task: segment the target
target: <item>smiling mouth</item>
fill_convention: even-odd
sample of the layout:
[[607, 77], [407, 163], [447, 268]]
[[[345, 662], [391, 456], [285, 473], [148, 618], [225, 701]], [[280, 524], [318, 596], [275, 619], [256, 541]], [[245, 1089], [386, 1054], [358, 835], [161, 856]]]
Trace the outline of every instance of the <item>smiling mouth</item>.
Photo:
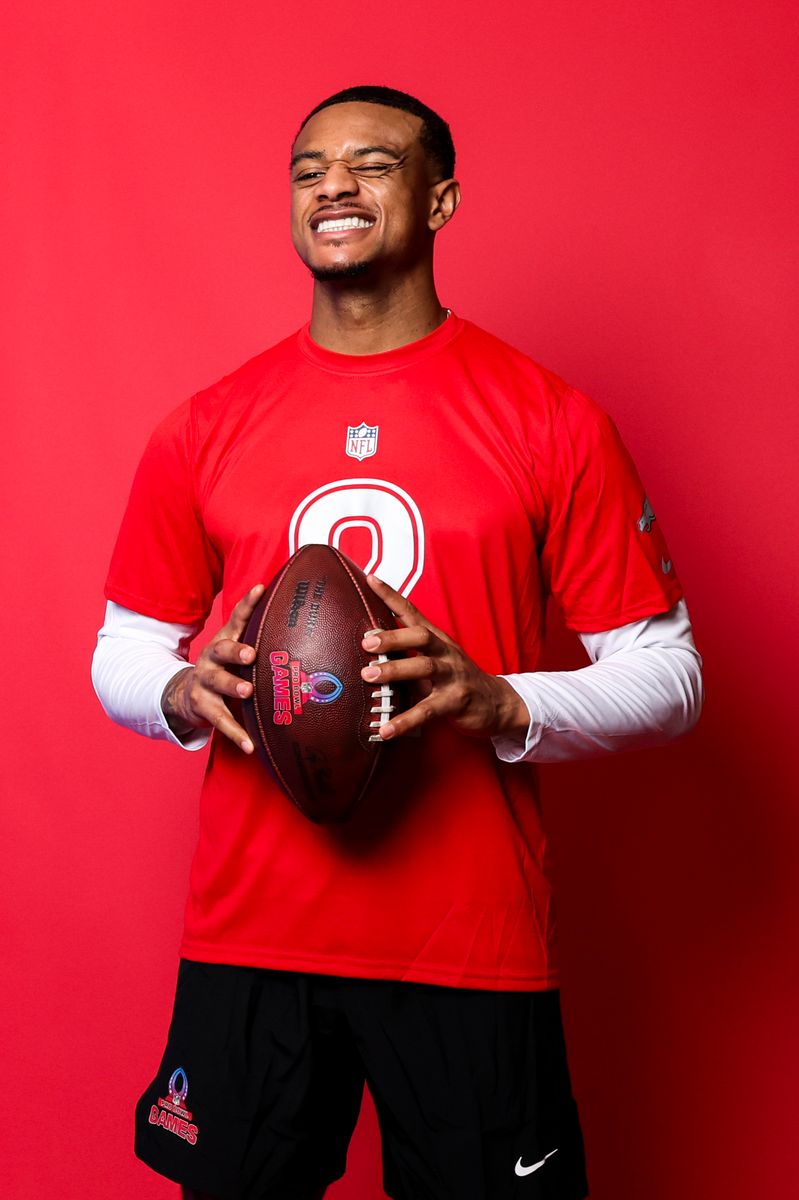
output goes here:
[[374, 220], [357, 217], [348, 217], [344, 218], [322, 219], [315, 227], [315, 232], [319, 233], [330, 232], [342, 232], [357, 229], [367, 229], [374, 225]]

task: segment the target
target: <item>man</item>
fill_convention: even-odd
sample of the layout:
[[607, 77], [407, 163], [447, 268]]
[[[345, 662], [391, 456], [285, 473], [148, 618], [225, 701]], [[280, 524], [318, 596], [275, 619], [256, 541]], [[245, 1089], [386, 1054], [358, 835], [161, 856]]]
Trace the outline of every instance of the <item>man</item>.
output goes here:
[[[292, 241], [315, 280], [310, 325], [178, 408], [155, 432], [139, 468], [109, 573], [107, 614], [94, 662], [95, 686], [109, 714], [137, 731], [197, 748], [216, 730], [203, 792], [173, 1021], [163, 1062], [137, 1109], [136, 1152], [155, 1169], [182, 1184], [185, 1196], [311, 1200], [342, 1174], [365, 1079], [373, 1093], [382, 1130], [385, 1190], [399, 1200], [529, 1197], [577, 1200], [587, 1194], [581, 1138], [562, 1039], [546, 851], [531, 761], [575, 758], [668, 740], [693, 725], [701, 703], [700, 667], [682, 594], [654, 513], [613, 425], [596, 406], [524, 356], [441, 306], [433, 282], [433, 245], [461, 201], [449, 128], [431, 109], [399, 91], [353, 88], [323, 101], [302, 124], [291, 158]], [[299, 545], [330, 541], [375, 569], [371, 584], [399, 616], [399, 628], [364, 639], [365, 652], [409, 652], [363, 674], [374, 682], [414, 681], [419, 702], [381, 727], [380, 736], [397, 742], [378, 785], [344, 827], [315, 826], [300, 816], [256, 762], [234, 705], [251, 691], [233, 669], [254, 655], [239, 639], [267, 580]], [[538, 673], [546, 594], [553, 593], [593, 663], [575, 672]], [[187, 650], [221, 588], [227, 621], [191, 667]]]

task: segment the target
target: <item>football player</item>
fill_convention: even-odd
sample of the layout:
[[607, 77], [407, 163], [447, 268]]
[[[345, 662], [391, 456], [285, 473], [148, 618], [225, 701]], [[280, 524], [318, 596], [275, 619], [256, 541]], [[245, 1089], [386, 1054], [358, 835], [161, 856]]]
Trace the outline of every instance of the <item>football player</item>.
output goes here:
[[[695, 724], [702, 702], [701, 668], [682, 591], [659, 522], [613, 423], [599, 407], [552, 373], [440, 302], [434, 280], [434, 245], [461, 203], [450, 129], [427, 105], [393, 88], [356, 87], [327, 98], [304, 119], [289, 156], [293, 243], [314, 281], [310, 323], [167, 415], [152, 437], [135, 477], [106, 584], [107, 610], [93, 665], [94, 686], [109, 716], [138, 732], [196, 751], [214, 736], [200, 803], [200, 833], [191, 873], [174, 1013], [162, 1060], [137, 1109], [136, 1152], [191, 1197], [311, 1200], [343, 1173], [365, 1081], [373, 1094], [382, 1135], [385, 1189], [395, 1200], [538, 1198], [581, 1200], [587, 1192], [580, 1125], [571, 1089], [560, 1016], [554, 912], [534, 766], [667, 742]], [[335, 544], [369, 570], [371, 585], [398, 615], [398, 628], [366, 637], [364, 652], [399, 656], [363, 669], [375, 686], [405, 680], [417, 690], [414, 705], [378, 729], [394, 746], [390, 765], [346, 825], [326, 827], [306, 821], [256, 759], [235, 705], [252, 691], [235, 670], [255, 655], [240, 639], [265, 583], [299, 546], [317, 542]], [[546, 603], [551, 595], [586, 648], [588, 665], [574, 671], [539, 671]], [[191, 664], [188, 651], [221, 591], [226, 621]], [[520, 220], [498, 172], [494, 218]]]

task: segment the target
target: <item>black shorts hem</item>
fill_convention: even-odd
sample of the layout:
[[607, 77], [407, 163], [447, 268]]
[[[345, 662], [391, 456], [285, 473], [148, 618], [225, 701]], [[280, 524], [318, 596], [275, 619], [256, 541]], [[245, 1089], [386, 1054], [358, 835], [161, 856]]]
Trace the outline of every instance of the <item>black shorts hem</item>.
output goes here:
[[[154, 1163], [134, 1146], [135, 1157], [144, 1165], [155, 1173], [179, 1186], [212, 1196], [216, 1200], [241, 1200], [241, 1189], [234, 1185], [220, 1187], [217, 1181], [209, 1182], [205, 1174], [186, 1171], [161, 1163]], [[331, 1186], [343, 1178], [346, 1172], [346, 1166], [336, 1174], [315, 1176], [302, 1181], [299, 1186], [311, 1193]], [[294, 1180], [285, 1194], [285, 1200], [296, 1200], [297, 1184]], [[279, 1187], [270, 1191], [270, 1200], [284, 1200]]]

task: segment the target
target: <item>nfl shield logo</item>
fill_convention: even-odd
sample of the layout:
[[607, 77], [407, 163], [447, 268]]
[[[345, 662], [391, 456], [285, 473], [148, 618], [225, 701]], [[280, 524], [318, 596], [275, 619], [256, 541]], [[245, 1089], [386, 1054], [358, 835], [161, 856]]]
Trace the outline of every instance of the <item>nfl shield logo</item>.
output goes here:
[[363, 422], [356, 427], [348, 426], [346, 444], [346, 454], [360, 461], [376, 454], [379, 426], [372, 427]]

